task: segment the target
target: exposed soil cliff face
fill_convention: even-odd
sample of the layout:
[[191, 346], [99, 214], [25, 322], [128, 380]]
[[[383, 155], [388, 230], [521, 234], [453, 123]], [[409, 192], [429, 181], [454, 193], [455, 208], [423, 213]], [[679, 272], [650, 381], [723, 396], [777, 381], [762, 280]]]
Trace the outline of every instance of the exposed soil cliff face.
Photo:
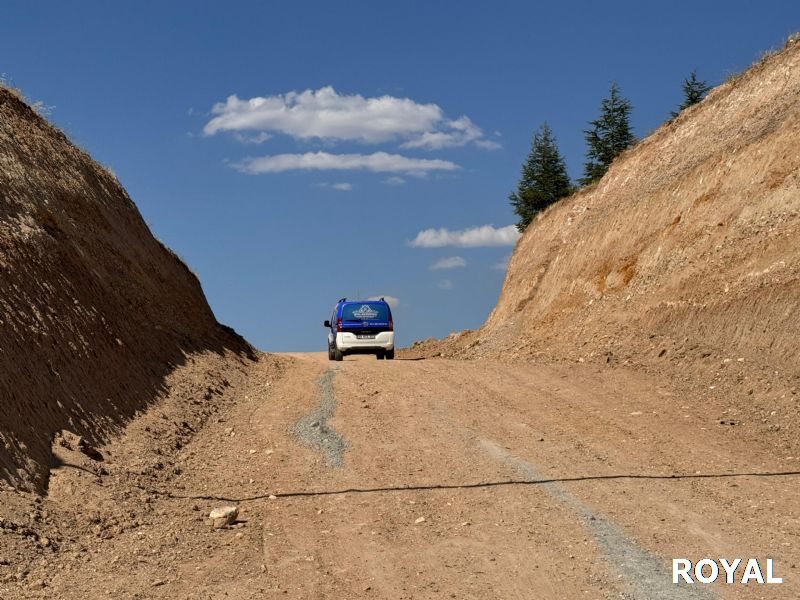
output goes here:
[[653, 351], [710, 351], [789, 367], [796, 359], [800, 344], [797, 310], [800, 306], [800, 85], [800, 43], [795, 44], [712, 93], [707, 100], [658, 130], [617, 162], [600, 184], [548, 210], [526, 231], [513, 256], [500, 300], [481, 334], [515, 347], [583, 353], [598, 352], [626, 353], [625, 348], [654, 335], [660, 339]]
[[779, 53], [766, 58], [745, 73], [714, 90], [707, 99], [665, 125], [618, 159], [600, 183], [558, 203], [537, 217], [517, 244], [497, 307], [479, 332], [466, 332], [418, 351], [460, 356], [536, 357], [639, 365], [704, 388], [707, 394], [720, 393], [721, 384], [737, 384], [725, 392], [734, 406], [759, 407], [766, 422], [775, 411], [797, 413], [800, 343], [800, 42], [795, 40]]
[[216, 322], [195, 275], [170, 251], [153, 237], [134, 205], [118, 181], [37, 114], [14, 93], [0, 87], [0, 402], [0, 477], [18, 486], [39, 489], [45, 487], [51, 461], [51, 439], [64, 428], [97, 443], [164, 392], [164, 378], [191, 353], [203, 351], [249, 353], [248, 344]]

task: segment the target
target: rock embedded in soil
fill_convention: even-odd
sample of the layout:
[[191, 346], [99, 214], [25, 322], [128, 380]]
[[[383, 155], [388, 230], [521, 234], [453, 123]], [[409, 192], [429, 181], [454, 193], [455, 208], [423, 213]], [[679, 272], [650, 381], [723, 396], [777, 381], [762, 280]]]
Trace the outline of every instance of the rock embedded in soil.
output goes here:
[[223, 528], [232, 525], [237, 519], [239, 512], [239, 508], [236, 506], [226, 506], [213, 509], [210, 513], [209, 516], [215, 529]]

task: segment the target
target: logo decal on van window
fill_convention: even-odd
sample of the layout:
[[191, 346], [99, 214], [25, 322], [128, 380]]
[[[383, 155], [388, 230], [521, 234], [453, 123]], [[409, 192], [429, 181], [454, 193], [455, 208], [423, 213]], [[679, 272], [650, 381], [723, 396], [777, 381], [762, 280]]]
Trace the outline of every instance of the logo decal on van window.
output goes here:
[[368, 305], [362, 305], [360, 308], [352, 312], [353, 317], [357, 319], [364, 320], [368, 320], [375, 319], [379, 313]]

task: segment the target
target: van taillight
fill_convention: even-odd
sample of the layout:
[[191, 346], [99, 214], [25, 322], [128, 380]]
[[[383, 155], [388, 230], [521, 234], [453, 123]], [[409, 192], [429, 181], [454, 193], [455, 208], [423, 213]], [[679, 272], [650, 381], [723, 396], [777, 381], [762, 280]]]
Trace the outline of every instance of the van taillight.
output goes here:
[[338, 319], [337, 320], [337, 332], [342, 332], [343, 328], [342, 327], [342, 319], [340, 318]]
[[393, 331], [393, 320], [390, 316], [389, 323], [389, 331]]

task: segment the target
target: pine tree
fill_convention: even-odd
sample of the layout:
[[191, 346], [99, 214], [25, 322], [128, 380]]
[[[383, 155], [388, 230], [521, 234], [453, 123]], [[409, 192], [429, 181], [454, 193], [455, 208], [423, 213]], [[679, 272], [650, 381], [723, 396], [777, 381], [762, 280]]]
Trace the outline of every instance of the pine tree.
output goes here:
[[706, 82], [697, 78], [696, 70], [693, 70], [689, 78], [684, 80], [682, 85], [684, 97], [683, 101], [676, 112], [671, 112], [672, 118], [676, 117], [684, 110], [689, 107], [702, 101], [705, 96], [711, 88]]
[[587, 146], [587, 161], [584, 166], [584, 177], [579, 180], [581, 184], [586, 185], [597, 181], [606, 173], [614, 159], [626, 149], [633, 145], [636, 141], [631, 129], [630, 118], [632, 107], [631, 103], [621, 95], [617, 84], [613, 83], [610, 89], [610, 95], [601, 102], [601, 116], [596, 120], [590, 122], [591, 129], [585, 131]]
[[558, 149], [556, 140], [549, 126], [545, 123], [534, 135], [531, 149], [527, 159], [522, 168], [521, 178], [516, 191], [510, 194], [509, 200], [520, 219], [516, 227], [522, 232], [531, 223], [536, 214], [573, 191], [564, 160]]

